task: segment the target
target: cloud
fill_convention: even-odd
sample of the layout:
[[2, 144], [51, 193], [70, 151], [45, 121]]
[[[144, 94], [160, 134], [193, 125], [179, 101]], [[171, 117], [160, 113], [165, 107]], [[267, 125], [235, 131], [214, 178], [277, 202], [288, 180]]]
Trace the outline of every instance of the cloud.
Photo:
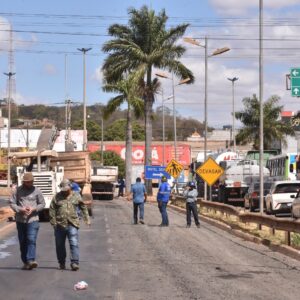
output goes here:
[[93, 74], [92, 73], [91, 80], [96, 81], [102, 84], [103, 78], [103, 73], [101, 69], [101, 66], [97, 67]]
[[[0, 38], [1, 48], [0, 53], [2, 52], [1, 51], [6, 53], [10, 48], [10, 37], [11, 23], [6, 19], [2, 17], [0, 17]], [[13, 33], [13, 39], [12, 37], [13, 43], [13, 49], [26, 49], [30, 48], [35, 44], [38, 42], [37, 36], [33, 34], [32, 34], [30, 39], [25, 40], [18, 34], [14, 32]]]
[[[245, 14], [251, 10], [254, 10], [258, 11], [259, 5], [259, 1], [254, 1], [229, 0], [223, 1], [225, 0], [210, 0], [210, 1], [212, 5], [217, 11], [219, 13], [223, 15], [240, 15]], [[285, 8], [288, 7], [299, 4], [299, 0], [265, 0], [264, 3], [264, 8], [275, 9]]]
[[0, 17], [0, 38], [1, 48], [0, 52], [6, 52], [9, 48], [9, 31], [11, 26], [9, 22], [9, 21], [2, 17]]
[[46, 64], [43, 69], [43, 73], [47, 74], [48, 75], [55, 75], [57, 74], [57, 70], [55, 66], [51, 64]]

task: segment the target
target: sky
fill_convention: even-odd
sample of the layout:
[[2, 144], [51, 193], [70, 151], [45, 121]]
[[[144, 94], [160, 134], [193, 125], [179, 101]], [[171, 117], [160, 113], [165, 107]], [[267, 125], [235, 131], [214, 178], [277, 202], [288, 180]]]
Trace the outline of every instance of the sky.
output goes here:
[[[229, 47], [230, 51], [218, 56], [208, 57], [208, 125], [218, 128], [232, 123], [232, 92], [231, 83], [228, 78], [239, 77], [235, 84], [235, 111], [241, 110], [243, 106], [242, 99], [259, 93], [259, 57], [259, 29], [258, 25], [259, 9], [259, 1], [223, 0], [169, 0], [137, 1], [115, 0], [106, 1], [100, 0], [53, 0], [49, 1], [31, 0], [14, 0], [12, 1], [1, 1], [0, 16], [0, 71], [0, 98], [7, 97], [7, 77], [3, 73], [9, 71], [10, 27], [13, 29], [13, 63], [15, 94], [14, 98], [19, 105], [38, 104], [50, 105], [64, 102], [67, 97], [82, 104], [83, 94], [83, 56], [76, 48], [92, 48], [86, 55], [86, 97], [87, 105], [98, 103], [105, 104], [113, 95], [102, 92], [102, 76], [101, 67], [106, 56], [101, 50], [103, 43], [111, 38], [107, 34], [109, 26], [116, 23], [126, 24], [128, 20], [128, 7], [140, 8], [145, 4], [158, 12], [164, 8], [169, 18], [168, 27], [184, 23], [190, 23], [185, 36], [194, 38], [203, 45], [205, 35], [208, 39], [208, 54], [212, 53], [216, 48]], [[290, 96], [290, 91], [286, 90], [286, 76], [292, 67], [300, 67], [300, 18], [300, 0], [264, 0], [263, 52], [264, 56], [264, 101], [272, 95], [279, 95], [285, 110], [298, 111], [300, 98]], [[188, 49], [180, 60], [194, 72], [195, 81], [194, 85], [185, 85], [175, 86], [175, 105], [177, 114], [187, 118], [191, 117], [203, 122], [204, 118], [204, 49], [178, 40]], [[172, 81], [167, 79], [162, 79], [162, 85], [166, 99], [172, 94]], [[158, 95], [154, 107], [161, 105], [163, 99]], [[172, 110], [172, 100], [164, 102]], [[179, 82], [174, 78], [175, 85]]]

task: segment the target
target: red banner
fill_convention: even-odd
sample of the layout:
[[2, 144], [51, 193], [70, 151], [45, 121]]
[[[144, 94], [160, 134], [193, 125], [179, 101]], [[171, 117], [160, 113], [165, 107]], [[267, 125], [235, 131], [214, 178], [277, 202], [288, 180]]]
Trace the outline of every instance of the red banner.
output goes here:
[[[171, 160], [175, 158], [174, 147], [170, 145], [166, 145], [164, 148], [162, 145], [152, 145], [152, 165], [163, 165], [163, 152], [165, 152], [164, 156], [165, 158], [165, 165], [167, 165]], [[191, 163], [191, 159], [190, 146], [188, 145], [177, 145], [177, 161], [183, 165], [187, 166]], [[132, 164], [144, 164], [145, 146], [139, 145], [140, 146], [132, 145]], [[124, 145], [104, 145], [104, 151], [113, 151], [117, 153], [121, 158], [125, 160], [125, 152], [126, 150]], [[100, 144], [88, 144], [88, 151], [93, 152], [100, 150]]]

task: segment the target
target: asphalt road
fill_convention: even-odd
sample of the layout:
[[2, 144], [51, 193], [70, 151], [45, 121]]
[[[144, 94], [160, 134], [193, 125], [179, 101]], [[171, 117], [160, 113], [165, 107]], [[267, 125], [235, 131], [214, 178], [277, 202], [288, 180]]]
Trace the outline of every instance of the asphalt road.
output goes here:
[[[267, 247], [244, 241], [203, 222], [200, 229], [193, 226], [189, 229], [185, 227], [185, 215], [169, 210], [170, 227], [162, 228], [157, 225], [161, 222], [157, 206], [148, 203], [145, 208], [146, 225], [132, 225], [132, 204], [121, 200], [96, 202], [95, 213], [91, 229], [82, 224], [80, 232], [80, 246], [81, 256], [80, 269], [77, 273], [70, 270], [61, 271], [57, 269], [57, 264], [55, 255], [53, 231], [48, 223], [41, 223], [37, 248], [39, 268], [31, 271], [22, 271], [15, 228], [0, 240], [0, 277], [1, 299], [37, 299], [41, 300], [66, 299], [106, 299], [151, 300], [224, 299], [259, 299], [266, 300], [287, 299], [298, 299], [300, 283], [300, 262], [271, 251]], [[74, 291], [73, 285], [82, 279], [89, 284], [88, 290]]]
[[9, 206], [8, 200], [10, 199], [8, 197], [0, 196], [0, 209], [2, 207]]

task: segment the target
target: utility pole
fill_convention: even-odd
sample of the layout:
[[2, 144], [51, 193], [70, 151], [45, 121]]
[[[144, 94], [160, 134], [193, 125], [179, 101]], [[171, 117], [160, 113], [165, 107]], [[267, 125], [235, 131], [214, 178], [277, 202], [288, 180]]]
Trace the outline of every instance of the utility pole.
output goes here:
[[263, 214], [264, 208], [264, 178], [263, 167], [264, 169], [263, 160], [264, 142], [263, 133], [264, 129], [263, 128], [263, 25], [262, 27], [263, 21], [263, 0], [259, 0], [259, 90], [260, 112], [260, 155], [259, 162], [260, 170], [259, 168], [260, 182], [260, 213]]
[[236, 77], [232, 77], [234, 78], [227, 78], [228, 80], [232, 82], [232, 132], [233, 148], [234, 152], [236, 152], [236, 146], [235, 129], [235, 107], [234, 90], [234, 83], [239, 79]]
[[101, 116], [101, 163], [102, 167], [104, 164], [104, 160], [103, 156], [104, 152], [104, 135], [103, 120], [103, 116]]
[[11, 128], [11, 82], [12, 76], [13, 76], [17, 73], [8, 72], [10, 73], [4, 73], [4, 75], [8, 76], [8, 136], [7, 155], [7, 166], [8, 170], [7, 171], [7, 187], [10, 187], [11, 179], [11, 167], [10, 150], [10, 146]]
[[83, 141], [83, 151], [86, 151], [87, 147], [87, 138], [86, 119], [86, 64], [85, 60], [86, 52], [90, 51], [93, 48], [78, 48], [79, 51], [82, 52], [83, 56], [83, 128], [84, 132]]

